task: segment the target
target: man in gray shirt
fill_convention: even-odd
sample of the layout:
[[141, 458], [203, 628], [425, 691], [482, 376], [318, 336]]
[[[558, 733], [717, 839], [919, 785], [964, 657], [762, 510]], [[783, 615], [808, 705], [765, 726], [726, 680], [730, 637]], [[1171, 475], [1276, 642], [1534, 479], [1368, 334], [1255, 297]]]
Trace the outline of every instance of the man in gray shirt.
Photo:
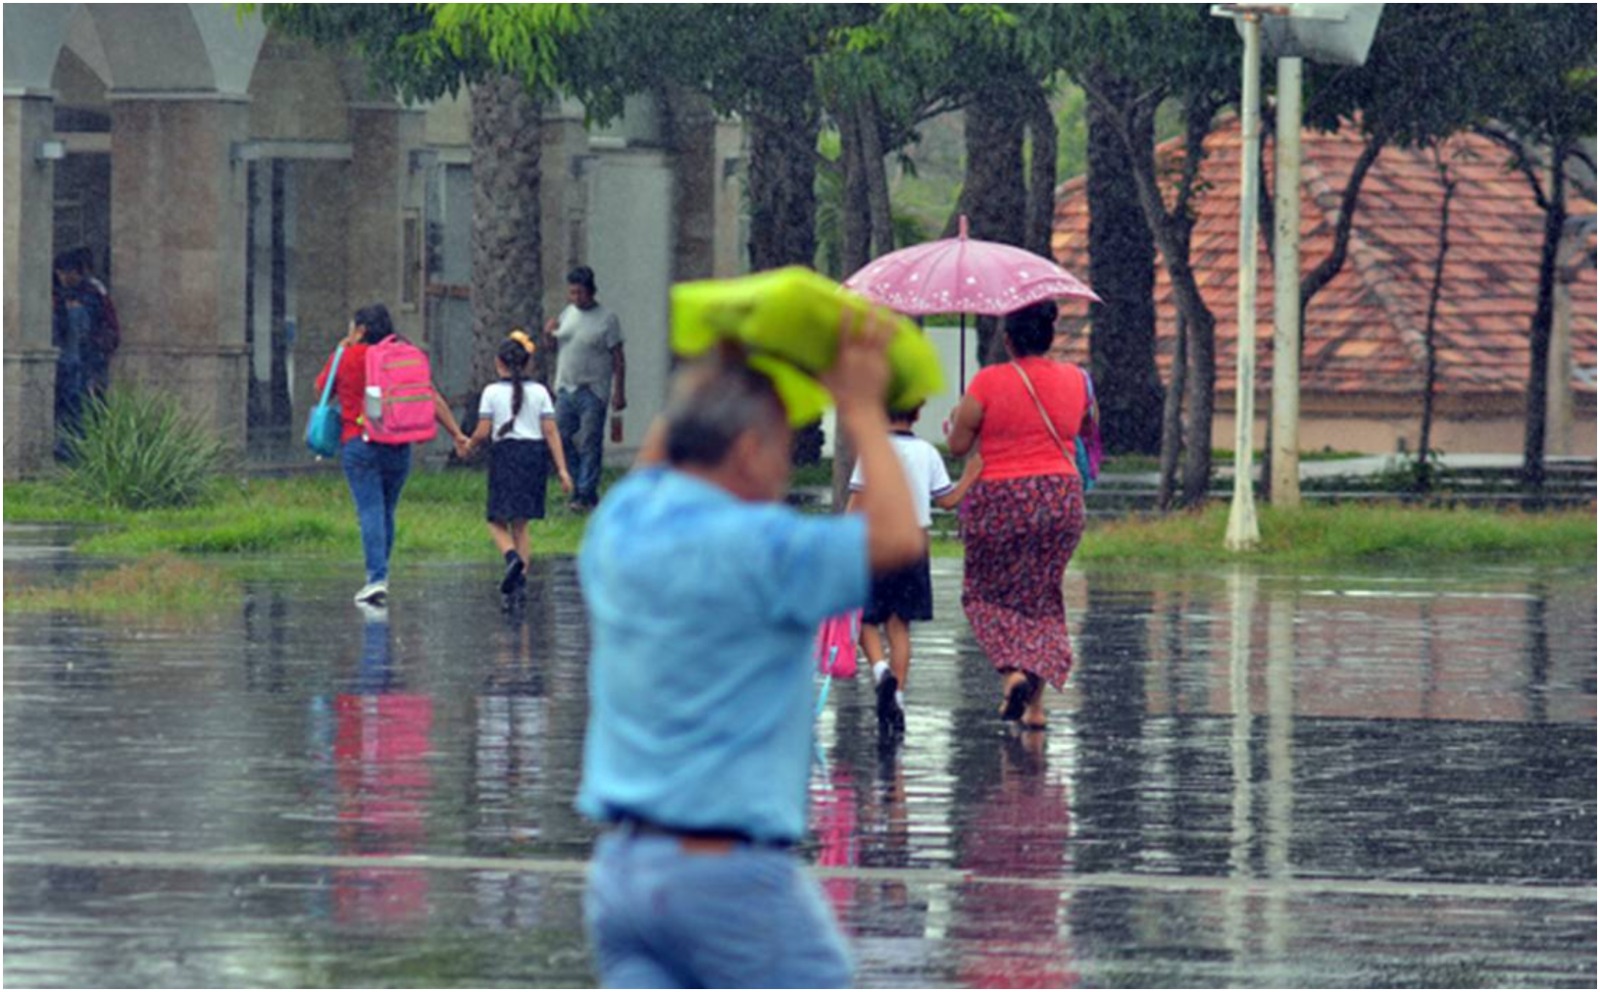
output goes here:
[[575, 485], [571, 508], [582, 512], [597, 505], [604, 442], [603, 429], [607, 396], [614, 412], [626, 409], [623, 338], [617, 316], [595, 300], [596, 288], [593, 270], [581, 265], [566, 275], [568, 306], [545, 326], [546, 337], [557, 347], [556, 392], [556, 421], [566, 451], [576, 453]]

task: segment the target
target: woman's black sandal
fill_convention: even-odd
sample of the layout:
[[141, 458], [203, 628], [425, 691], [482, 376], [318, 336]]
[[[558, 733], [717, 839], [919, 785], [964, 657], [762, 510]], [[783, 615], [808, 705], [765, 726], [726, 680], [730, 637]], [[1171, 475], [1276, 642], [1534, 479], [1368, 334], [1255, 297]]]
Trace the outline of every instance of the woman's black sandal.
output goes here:
[[1011, 722], [1020, 721], [1028, 706], [1041, 687], [1043, 681], [1038, 675], [1031, 673], [1024, 673], [1024, 679], [1016, 683], [1006, 692], [1005, 705], [1002, 714], [1002, 721]]

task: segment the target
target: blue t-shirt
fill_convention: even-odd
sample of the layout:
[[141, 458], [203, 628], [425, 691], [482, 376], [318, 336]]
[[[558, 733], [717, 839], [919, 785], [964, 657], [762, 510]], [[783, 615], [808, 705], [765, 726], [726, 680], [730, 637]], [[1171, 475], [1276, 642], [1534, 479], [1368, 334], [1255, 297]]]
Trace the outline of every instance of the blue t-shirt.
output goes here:
[[812, 640], [822, 619], [862, 606], [870, 589], [865, 523], [861, 516], [806, 516], [780, 504], [748, 502], [693, 476], [663, 467], [635, 472], [610, 491], [589, 523], [579, 555], [580, 583], [591, 622], [590, 707], [578, 808], [591, 819], [610, 820], [625, 814], [675, 828], [737, 830], [762, 840], [796, 840], [803, 835], [814, 716]]

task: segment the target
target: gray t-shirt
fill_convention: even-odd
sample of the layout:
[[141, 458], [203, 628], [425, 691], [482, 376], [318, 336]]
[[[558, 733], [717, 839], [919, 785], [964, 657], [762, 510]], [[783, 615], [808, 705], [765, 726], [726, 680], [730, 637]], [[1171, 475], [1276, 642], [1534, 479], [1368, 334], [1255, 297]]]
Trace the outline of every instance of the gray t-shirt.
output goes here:
[[585, 311], [569, 304], [562, 312], [554, 336], [559, 345], [555, 383], [557, 391], [587, 387], [603, 400], [608, 401], [613, 364], [611, 350], [624, 342], [618, 318], [605, 307], [597, 303]]

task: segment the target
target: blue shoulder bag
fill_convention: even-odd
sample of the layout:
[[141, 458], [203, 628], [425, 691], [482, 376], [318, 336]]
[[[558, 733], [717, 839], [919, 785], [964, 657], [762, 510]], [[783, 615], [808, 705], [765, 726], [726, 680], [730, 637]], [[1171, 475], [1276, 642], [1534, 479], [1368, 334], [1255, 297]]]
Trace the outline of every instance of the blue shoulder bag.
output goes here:
[[335, 380], [343, 349], [342, 343], [334, 354], [329, 367], [329, 374], [319, 402], [313, 406], [308, 417], [305, 435], [305, 442], [310, 451], [319, 458], [329, 458], [338, 455], [342, 433], [342, 419], [340, 406], [336, 399], [331, 399]]

